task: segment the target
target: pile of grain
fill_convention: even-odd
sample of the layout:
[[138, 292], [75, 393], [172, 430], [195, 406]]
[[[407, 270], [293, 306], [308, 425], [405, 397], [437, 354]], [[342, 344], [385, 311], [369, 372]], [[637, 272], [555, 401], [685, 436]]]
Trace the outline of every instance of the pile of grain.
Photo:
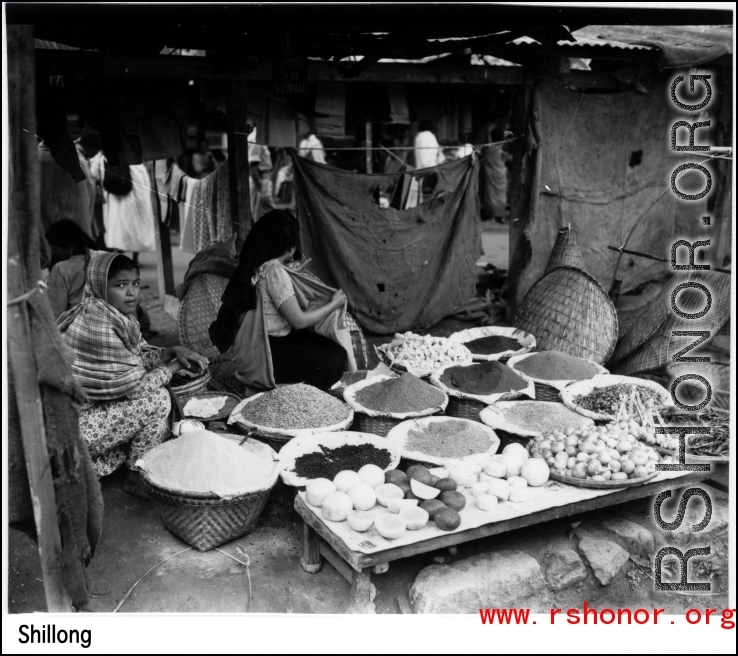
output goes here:
[[520, 402], [498, 410], [503, 416], [507, 422], [525, 431], [536, 431], [546, 434], [565, 430], [570, 427], [578, 428], [585, 425], [591, 425], [591, 421], [561, 404], [549, 403], [530, 403]]
[[273, 472], [274, 464], [271, 459], [262, 458], [239, 446], [237, 442], [208, 431], [202, 430], [188, 433], [167, 443], [163, 448], [148, 456], [144, 456], [142, 468], [155, 485], [162, 488], [201, 494], [215, 494], [224, 498], [234, 496], [254, 488], [267, 479]]
[[598, 369], [590, 362], [584, 359], [558, 351], [548, 351], [533, 354], [515, 364], [516, 369], [535, 379], [544, 380], [569, 380], [574, 381], [587, 380], [598, 374]]
[[483, 429], [468, 422], [456, 420], [432, 422], [423, 428], [409, 430], [404, 450], [416, 452], [439, 458], [461, 458], [487, 451], [491, 445], [490, 436]]
[[418, 412], [441, 406], [445, 399], [444, 393], [413, 375], [406, 373], [400, 377], [377, 382], [361, 389], [356, 392], [355, 399], [361, 406], [374, 411], [398, 414]]
[[463, 344], [469, 349], [472, 354], [485, 355], [495, 354], [507, 351], [518, 351], [521, 347], [520, 342], [516, 339], [504, 336], [492, 335], [473, 340]]
[[350, 413], [349, 407], [334, 397], [314, 387], [302, 384], [288, 385], [265, 393], [254, 401], [246, 404], [241, 411], [242, 418], [258, 426], [293, 430], [319, 428], [333, 426], [347, 419]]
[[320, 450], [304, 454], [295, 459], [294, 474], [307, 479], [324, 478], [331, 480], [340, 472], [346, 470], [357, 471], [366, 464], [373, 464], [385, 470], [391, 463], [391, 455], [388, 450], [378, 448], [370, 444], [362, 444], [358, 445], [345, 445], [334, 448], [320, 447]]

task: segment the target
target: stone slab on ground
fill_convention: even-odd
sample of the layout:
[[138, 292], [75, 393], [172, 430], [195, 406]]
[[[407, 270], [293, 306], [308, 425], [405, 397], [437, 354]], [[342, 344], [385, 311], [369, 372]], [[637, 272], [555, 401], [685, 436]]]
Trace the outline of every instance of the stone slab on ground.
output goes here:
[[619, 517], [615, 517], [602, 522], [601, 526], [603, 531], [611, 537], [628, 551], [635, 563], [646, 567], [652, 562], [655, 549], [655, 538], [649, 530], [631, 521]]
[[608, 540], [586, 537], [580, 540], [578, 548], [585, 562], [593, 571], [595, 577], [600, 584], [604, 586], [609, 584], [629, 559], [630, 554], [617, 543]]
[[534, 558], [520, 551], [511, 550], [473, 556], [450, 565], [432, 565], [421, 571], [412, 586], [409, 595], [414, 612], [419, 614], [436, 613], [459, 614], [476, 613], [480, 608], [505, 607], [516, 605], [522, 600], [529, 599], [546, 586], [539, 565]]
[[[689, 500], [685, 514], [681, 524], [676, 530], [671, 531], [670, 535], [671, 539], [670, 543], [676, 546], [704, 546], [727, 538], [730, 520], [728, 499], [714, 494], [709, 488], [705, 490], [710, 497], [712, 508], [711, 516], [708, 525], [702, 530], [698, 532], [692, 532], [692, 526], [701, 523], [705, 516], [705, 503], [701, 498], [693, 497]], [[665, 522], [676, 520], [675, 512], [663, 511], [662, 516]]]
[[587, 576], [587, 570], [579, 555], [572, 548], [561, 545], [555, 545], [543, 555], [542, 562], [546, 582], [552, 590], [559, 591], [586, 580]]

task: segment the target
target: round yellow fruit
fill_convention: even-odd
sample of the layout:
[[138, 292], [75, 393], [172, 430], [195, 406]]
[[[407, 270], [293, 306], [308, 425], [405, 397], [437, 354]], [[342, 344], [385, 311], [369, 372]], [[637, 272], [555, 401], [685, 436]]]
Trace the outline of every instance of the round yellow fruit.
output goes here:
[[385, 483], [385, 473], [381, 468], [373, 464], [367, 464], [359, 469], [358, 473], [362, 480], [373, 488], [375, 488]]
[[340, 472], [334, 477], [333, 482], [338, 491], [345, 492], [358, 483], [362, 483], [362, 480], [358, 473], [350, 470], [345, 470]]
[[548, 466], [543, 466], [543, 464], [536, 460], [528, 460], [523, 465], [521, 469], [521, 475], [527, 482], [527, 484], [533, 487], [537, 487], [545, 484], [549, 480], [550, 471]]
[[347, 516], [353, 509], [353, 505], [349, 496], [345, 492], [337, 491], [326, 496], [323, 500], [321, 507], [323, 517], [329, 520], [338, 522], [346, 520]]
[[336, 486], [329, 480], [325, 478], [319, 478], [309, 481], [306, 487], [306, 493], [307, 501], [311, 506], [320, 507], [325, 497], [336, 491]]
[[366, 511], [371, 509], [376, 503], [376, 496], [375, 489], [367, 483], [361, 482], [351, 487], [347, 493], [352, 502], [354, 510]]

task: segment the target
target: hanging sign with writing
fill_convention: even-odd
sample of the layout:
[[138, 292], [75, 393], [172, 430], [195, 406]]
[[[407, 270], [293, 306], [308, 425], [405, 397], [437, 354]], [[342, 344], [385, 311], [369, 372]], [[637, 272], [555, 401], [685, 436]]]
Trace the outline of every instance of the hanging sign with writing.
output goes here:
[[293, 97], [306, 95], [307, 77], [307, 57], [294, 55], [283, 55], [274, 57], [272, 61], [272, 76], [274, 87], [274, 95], [282, 97]]

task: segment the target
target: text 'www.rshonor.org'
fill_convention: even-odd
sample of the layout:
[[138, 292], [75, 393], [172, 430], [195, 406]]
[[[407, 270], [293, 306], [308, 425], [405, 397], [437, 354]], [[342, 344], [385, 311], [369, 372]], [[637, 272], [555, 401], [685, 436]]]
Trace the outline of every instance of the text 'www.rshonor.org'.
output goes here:
[[[710, 554], [710, 546], [689, 549], [686, 553], [673, 546], [666, 546], [657, 553], [654, 564], [656, 588], [661, 591], [673, 590], [694, 592], [710, 590], [710, 583], [689, 583], [687, 579], [689, 559], [694, 556], [706, 556]], [[673, 290], [671, 296], [671, 309], [679, 318], [687, 320], [699, 320], [710, 312], [713, 302], [711, 290], [702, 283], [691, 280], [678, 284]], [[677, 166], [672, 173], [670, 182], [671, 190], [681, 201], [694, 202], [706, 197], [712, 187], [712, 175], [707, 167], [697, 163], [685, 163]], [[698, 374], [686, 374], [675, 379], [671, 386], [671, 397], [676, 406], [687, 411], [697, 411], [706, 406], [712, 398], [712, 389], [709, 381]], [[668, 490], [659, 494], [654, 503], [654, 518], [659, 527], [665, 531], [672, 531], [681, 527], [689, 499], [695, 496], [701, 497], [705, 503], [704, 517], [699, 523], [692, 526], [691, 531], [695, 533], [708, 527], [712, 513], [712, 501], [705, 489], [692, 487], [682, 494], [675, 519], [666, 523], [661, 514], [661, 506], [665, 500], [671, 497], [672, 492]], [[657, 471], [711, 471], [711, 464], [689, 464], [685, 463], [686, 439], [689, 434], [710, 433], [710, 427], [665, 426], [656, 428], [656, 434], [677, 434], [679, 441], [678, 464], [656, 464]], [[710, 119], [691, 123], [681, 118], [673, 123], [670, 134], [671, 148], [674, 152], [705, 152], [711, 149], [711, 145], [695, 145], [695, 133], [698, 128], [710, 128]], [[677, 92], [685, 79], [683, 75], [676, 76], [671, 84], [670, 95], [672, 103], [680, 110], [690, 113], [701, 112], [709, 106], [713, 93], [710, 81], [712, 75], [702, 74], [689, 74], [689, 94], [695, 94], [695, 82], [699, 82], [704, 88], [702, 100], [693, 104], [685, 103], [678, 99]], [[711, 246], [711, 239], [691, 243], [683, 238], [673, 242], [671, 253], [671, 268], [675, 271], [690, 272], [711, 270], [710, 264], [695, 264], [695, 249]], [[672, 362], [685, 363], [709, 362], [711, 357], [699, 356], [686, 356], [690, 351], [711, 337], [710, 331], [672, 331], [672, 337], [697, 337], [696, 341], [672, 356]], [[680, 384], [689, 380], [697, 381], [705, 387], [705, 397], [699, 404], [685, 405], [677, 399], [676, 390]], [[677, 175], [688, 170], [695, 170], [705, 176], [704, 189], [692, 194], [683, 192], [677, 186]], [[697, 290], [705, 296], [704, 308], [695, 312], [688, 312], [679, 306], [680, 293], [689, 289]], [[678, 583], [662, 583], [662, 562], [666, 556], [675, 556], [680, 562], [680, 579]], [[677, 145], [677, 133], [680, 128], [685, 128], [689, 131], [688, 145]], [[677, 264], [677, 254], [680, 248], [688, 248], [689, 260], [687, 264]], [[710, 216], [701, 216], [702, 226], [711, 226]]]
[[[616, 609], [604, 608], [600, 610], [590, 606], [585, 599], [582, 609], [572, 608], [565, 610], [556, 607], [549, 610], [549, 624], [566, 623], [573, 625], [581, 624], [658, 625], [660, 616], [664, 615], [666, 609], [660, 608], [647, 609], [639, 608], [634, 610], [621, 608]], [[703, 610], [691, 608], [684, 613], [685, 620], [692, 625], [700, 624], [720, 626], [720, 628], [728, 630], [735, 629], [735, 609], [725, 609], [707, 608]], [[478, 609], [482, 624], [495, 625], [523, 625], [536, 624], [535, 620], [530, 620], [530, 609], [524, 608], [501, 609], [497, 608]], [[674, 625], [674, 620], [665, 620]], [[665, 618], [662, 617], [662, 625]]]

